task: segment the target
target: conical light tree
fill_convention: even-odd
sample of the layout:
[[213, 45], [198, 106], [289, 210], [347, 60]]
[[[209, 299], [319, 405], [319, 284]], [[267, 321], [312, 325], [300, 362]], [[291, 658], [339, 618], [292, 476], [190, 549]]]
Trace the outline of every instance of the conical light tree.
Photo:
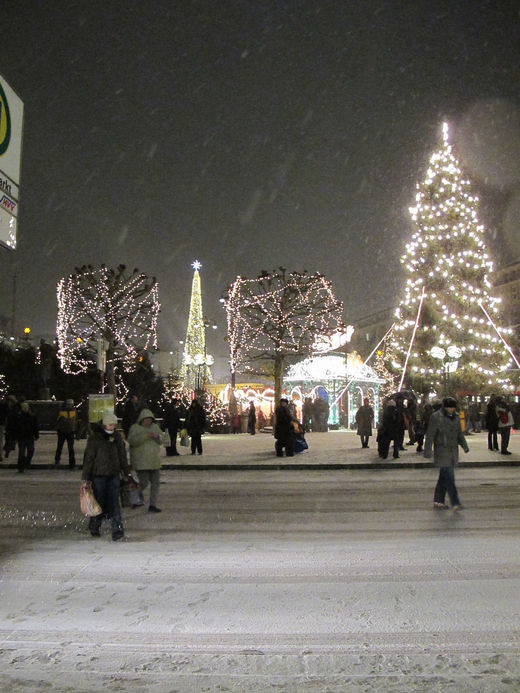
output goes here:
[[470, 191], [470, 183], [463, 174], [449, 142], [448, 125], [444, 122], [442, 147], [432, 155], [424, 182], [417, 184], [416, 203], [410, 211], [415, 230], [401, 260], [407, 276], [403, 298], [396, 312], [396, 321], [390, 342], [393, 357], [387, 365], [401, 378], [401, 385], [424, 391], [476, 393], [508, 388], [509, 383], [506, 371], [511, 357], [504, 343], [510, 330], [500, 328], [500, 300], [492, 295], [491, 277], [494, 268], [484, 240], [484, 228], [478, 219], [478, 197]]
[[188, 322], [180, 376], [184, 386], [197, 390], [203, 389], [205, 384], [211, 381], [211, 372], [210, 368], [214, 361], [213, 356], [206, 354], [205, 333], [205, 321], [203, 317], [201, 283], [199, 271], [202, 265], [196, 260], [191, 264], [194, 270]]

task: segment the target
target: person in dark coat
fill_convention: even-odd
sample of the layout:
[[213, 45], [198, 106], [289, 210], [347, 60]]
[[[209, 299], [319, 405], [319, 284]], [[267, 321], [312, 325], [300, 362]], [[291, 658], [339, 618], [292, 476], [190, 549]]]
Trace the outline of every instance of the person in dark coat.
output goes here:
[[18, 445], [18, 458], [17, 467], [19, 473], [23, 473], [25, 469], [30, 467], [32, 458], [34, 453], [34, 443], [39, 437], [37, 418], [30, 410], [28, 402], [22, 402], [20, 409], [15, 420], [14, 431]]
[[248, 423], [247, 430], [251, 435], [255, 435], [256, 431], [256, 410], [253, 402], [251, 400], [248, 412]]
[[498, 435], [497, 437], [499, 419], [496, 408], [497, 400], [496, 395], [492, 394], [487, 405], [485, 422], [488, 433], [488, 450], [498, 450]]
[[179, 455], [176, 445], [177, 437], [181, 422], [179, 407], [179, 399], [174, 399], [171, 401], [166, 403], [164, 407], [164, 427], [168, 432], [170, 439], [170, 446], [166, 450], [166, 456], [174, 456]]
[[415, 437], [417, 445], [416, 450], [417, 454], [423, 452], [424, 439], [428, 425], [430, 417], [433, 411], [433, 406], [429, 403], [423, 404], [421, 403], [417, 408], [415, 428]]
[[405, 401], [403, 397], [399, 397], [395, 399], [396, 405], [396, 412], [395, 416], [396, 422], [396, 431], [398, 438], [398, 449], [404, 452], [404, 441], [405, 431], [408, 430], [408, 421], [407, 408], [405, 405]]
[[202, 442], [202, 434], [204, 433], [206, 424], [206, 415], [204, 409], [197, 399], [194, 399], [191, 403], [188, 409], [185, 424], [185, 426], [191, 439], [191, 454], [194, 455], [196, 450], [200, 456], [203, 453]]
[[357, 425], [357, 435], [360, 436], [361, 444], [361, 448], [369, 448], [369, 439], [372, 434], [372, 428], [374, 420], [374, 411], [369, 403], [369, 399], [366, 397], [363, 401], [363, 405], [359, 408], [355, 415], [355, 421]]
[[67, 442], [69, 459], [69, 468], [73, 469], [75, 466], [75, 457], [74, 446], [75, 436], [77, 429], [77, 415], [73, 399], [67, 399], [64, 406], [59, 412], [55, 427], [57, 432], [57, 445], [55, 455], [55, 464], [59, 466], [62, 451], [65, 441]]
[[15, 395], [9, 395], [7, 399], [7, 411], [5, 423], [5, 435], [4, 450], [5, 458], [7, 459], [10, 452], [14, 450], [16, 445], [16, 423], [17, 417], [20, 411], [20, 405]]
[[3, 458], [2, 453], [3, 453], [5, 430], [8, 408], [7, 399], [3, 397], [0, 400], [0, 462]]
[[123, 537], [124, 533], [119, 502], [120, 484], [120, 474], [130, 479], [131, 469], [128, 462], [125, 443], [120, 433], [116, 431], [117, 417], [108, 410], [103, 417], [102, 421], [92, 426], [92, 432], [87, 441], [83, 461], [82, 479], [92, 484], [94, 495], [104, 513], [90, 519], [89, 528], [92, 536], [99, 537], [102, 520], [104, 515], [110, 517], [113, 541], [117, 541]]
[[138, 416], [142, 408], [139, 398], [136, 394], [131, 394], [125, 403], [122, 416], [122, 427], [125, 438], [128, 439], [129, 430], [133, 424], [137, 422]]
[[500, 434], [501, 442], [500, 450], [502, 455], [511, 455], [512, 453], [508, 450], [511, 428], [514, 423], [514, 420], [508, 403], [503, 397], [496, 400], [496, 409], [498, 420], [498, 433]]
[[289, 407], [289, 402], [287, 398], [281, 398], [279, 405], [275, 411], [275, 426], [274, 433], [276, 441], [275, 444], [276, 455], [282, 457], [284, 447], [287, 456], [294, 456], [294, 441], [295, 435], [291, 413]]
[[434, 509], [447, 509], [448, 507], [445, 503], [445, 497], [447, 492], [450, 499], [452, 509], [457, 511], [462, 508], [455, 483], [454, 470], [459, 458], [458, 448], [459, 444], [467, 454], [469, 450], [465, 437], [462, 432], [460, 418], [456, 411], [457, 402], [454, 398], [448, 397], [443, 400], [442, 407], [431, 415], [426, 435], [424, 450], [424, 457], [430, 458], [433, 450], [434, 465], [439, 468], [439, 475], [434, 494]]
[[383, 459], [387, 458], [391, 442], [393, 441], [393, 459], [399, 458], [400, 436], [401, 429], [398, 424], [398, 414], [395, 399], [388, 400], [384, 409], [383, 415], [378, 434], [378, 450], [379, 456]]
[[409, 397], [406, 402], [405, 415], [407, 422], [407, 427], [409, 438], [407, 445], [415, 445], [416, 441], [416, 435], [415, 430], [417, 419], [417, 412], [418, 408], [416, 399], [413, 397]]

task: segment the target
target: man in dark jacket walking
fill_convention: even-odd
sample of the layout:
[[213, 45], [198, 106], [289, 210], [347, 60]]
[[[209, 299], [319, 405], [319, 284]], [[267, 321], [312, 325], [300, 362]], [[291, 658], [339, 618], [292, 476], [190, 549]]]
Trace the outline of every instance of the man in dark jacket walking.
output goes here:
[[445, 503], [445, 496], [447, 491], [451, 503], [452, 509], [456, 511], [462, 509], [455, 483], [454, 469], [458, 462], [458, 446], [460, 445], [466, 453], [470, 451], [465, 438], [462, 432], [460, 418], [456, 411], [457, 402], [454, 398], [448, 397], [443, 400], [443, 406], [431, 415], [427, 429], [424, 450], [424, 457], [430, 458], [433, 450], [434, 465], [439, 468], [439, 476], [434, 494], [434, 509], [447, 509], [448, 507]]
[[36, 417], [30, 410], [28, 402], [22, 402], [20, 409], [15, 419], [14, 428], [15, 435], [18, 445], [18, 458], [17, 467], [19, 473], [23, 473], [26, 468], [30, 467], [32, 458], [34, 453], [34, 443], [39, 437], [39, 431]]
[[121, 434], [116, 430], [117, 418], [112, 412], [107, 411], [99, 424], [92, 426], [93, 430], [87, 441], [83, 462], [82, 479], [92, 483], [94, 495], [103, 511], [101, 515], [90, 518], [89, 527], [92, 536], [99, 537], [101, 525], [104, 513], [111, 519], [112, 538], [115, 542], [124, 536], [119, 500], [120, 484], [120, 474], [130, 478], [131, 470], [127, 458], [126, 448]]

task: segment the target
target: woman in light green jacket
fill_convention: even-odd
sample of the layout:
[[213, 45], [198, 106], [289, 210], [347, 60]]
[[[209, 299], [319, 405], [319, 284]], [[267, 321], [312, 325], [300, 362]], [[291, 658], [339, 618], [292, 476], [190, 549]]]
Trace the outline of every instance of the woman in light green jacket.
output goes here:
[[157, 505], [160, 481], [160, 472], [161, 462], [160, 453], [162, 442], [162, 432], [155, 420], [154, 414], [148, 409], [143, 409], [139, 414], [137, 422], [132, 425], [129, 431], [128, 438], [130, 449], [130, 460], [132, 468], [136, 471], [143, 491], [150, 485], [150, 495], [149, 512], [161, 512]]

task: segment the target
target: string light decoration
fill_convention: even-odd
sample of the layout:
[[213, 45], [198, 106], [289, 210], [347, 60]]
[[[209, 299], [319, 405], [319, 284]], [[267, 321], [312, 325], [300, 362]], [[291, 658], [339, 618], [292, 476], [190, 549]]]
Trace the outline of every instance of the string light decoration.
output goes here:
[[199, 270], [203, 265], [196, 259], [191, 265], [194, 270], [187, 330], [181, 367], [180, 378], [186, 387], [199, 390], [201, 385], [211, 381], [211, 367], [214, 358], [206, 353], [205, 332], [205, 321], [203, 316], [201, 282]]
[[6, 375], [0, 374], [0, 399], [2, 399], [7, 396], [8, 390], [7, 384], [5, 376]]
[[[207, 391], [203, 391], [197, 395], [198, 400], [205, 410], [207, 423], [207, 427], [210, 432], [228, 423], [228, 410], [218, 398]], [[164, 385], [164, 392], [161, 403], [163, 410], [167, 403], [175, 399], [179, 400], [179, 406], [184, 416], [196, 394], [194, 390], [183, 386], [171, 373]]]
[[318, 338], [345, 329], [342, 318], [343, 304], [335, 297], [330, 283], [323, 274], [317, 273], [310, 275], [306, 271], [288, 273], [284, 267], [269, 273], [264, 271], [255, 279], [248, 279], [240, 276], [229, 286], [223, 301], [227, 316], [228, 339], [230, 347], [230, 363], [233, 385], [238, 368], [244, 369], [248, 363], [265, 359], [271, 361], [274, 367], [275, 395], [277, 402], [281, 395], [284, 366], [286, 358], [291, 355], [309, 356]]
[[106, 365], [110, 366], [112, 375], [115, 381], [113, 364], [126, 371], [133, 371], [137, 366], [141, 351], [157, 347], [157, 319], [160, 309], [158, 297], [158, 284], [154, 276], [150, 279], [138, 270], [127, 271], [125, 265], [119, 265], [115, 270], [102, 265], [99, 270], [88, 264], [76, 269], [76, 273], [60, 280], [57, 286], [58, 316], [57, 321], [58, 356], [65, 372], [75, 374], [85, 372], [92, 364], [99, 352], [101, 342], [106, 355]]
[[[413, 342], [406, 374], [408, 386], [421, 390], [441, 388], [447, 365], [432, 357], [431, 350], [435, 345], [445, 350], [450, 346], [457, 346], [461, 351], [456, 370], [451, 377], [451, 386], [471, 392], [485, 392], [491, 389], [510, 387], [506, 371], [510, 358], [479, 305], [483, 304], [496, 322], [500, 316], [500, 299], [493, 296], [490, 276], [493, 271], [493, 263], [486, 249], [483, 226], [478, 219], [478, 197], [471, 191], [470, 182], [463, 174], [449, 142], [448, 123], [443, 123], [442, 147], [432, 155], [424, 181], [417, 184], [415, 206], [409, 209], [415, 230], [401, 260], [406, 273], [405, 294], [396, 312], [396, 321], [390, 340], [390, 352], [385, 357], [386, 365], [395, 373], [402, 374], [417, 316], [420, 311], [420, 320]], [[508, 334], [512, 331], [502, 327], [501, 333]]]
[[383, 348], [377, 350], [375, 360], [372, 368], [379, 377], [385, 380], [385, 384], [381, 384], [379, 391], [382, 400], [395, 392], [396, 384], [396, 379], [395, 375], [391, 373], [385, 364], [385, 357], [388, 358], [390, 349], [390, 347], [386, 348], [383, 345]]

